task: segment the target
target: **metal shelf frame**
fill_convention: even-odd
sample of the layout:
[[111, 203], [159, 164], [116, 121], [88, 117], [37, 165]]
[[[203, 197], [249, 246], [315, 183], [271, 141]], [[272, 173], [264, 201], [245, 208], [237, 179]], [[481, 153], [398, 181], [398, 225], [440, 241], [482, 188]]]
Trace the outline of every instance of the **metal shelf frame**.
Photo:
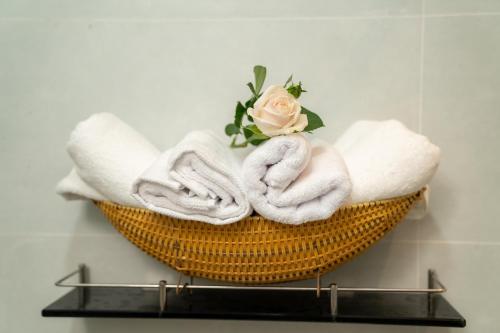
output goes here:
[[[80, 264], [78, 268], [55, 282], [55, 286], [67, 288], [77, 288], [79, 303], [83, 306], [86, 299], [86, 290], [89, 288], [111, 288], [154, 289], [158, 290], [158, 309], [160, 314], [164, 312], [168, 307], [167, 300], [167, 292], [170, 290], [175, 290], [177, 295], [181, 292], [187, 291], [191, 293], [195, 290], [213, 290], [260, 291], [289, 292], [306, 292], [315, 293], [318, 298], [325, 293], [329, 294], [330, 314], [333, 321], [336, 319], [338, 312], [338, 298], [339, 292], [374, 293], [394, 293], [417, 294], [425, 294], [428, 298], [428, 311], [432, 313], [432, 296], [436, 294], [441, 294], [447, 291], [446, 287], [441, 282], [438, 278], [437, 273], [433, 270], [428, 270], [428, 288], [386, 288], [352, 287], [343, 287], [339, 286], [335, 283], [329, 283], [326, 287], [321, 285], [320, 277], [318, 275], [316, 287], [279, 286], [241, 285], [198, 285], [194, 283], [194, 278], [190, 276], [190, 282], [181, 284], [181, 275], [177, 284], [170, 284], [165, 280], [161, 280], [157, 283], [150, 284], [142, 283], [90, 283], [88, 279], [89, 268], [84, 264]], [[68, 282], [68, 280], [74, 276], [78, 276], [78, 282]]]

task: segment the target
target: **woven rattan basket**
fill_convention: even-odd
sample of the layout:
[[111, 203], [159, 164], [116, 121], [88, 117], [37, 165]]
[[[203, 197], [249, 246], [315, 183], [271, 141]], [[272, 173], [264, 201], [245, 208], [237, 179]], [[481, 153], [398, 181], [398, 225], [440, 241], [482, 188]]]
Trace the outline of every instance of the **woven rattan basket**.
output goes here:
[[161, 215], [145, 209], [127, 207], [108, 202], [96, 202], [98, 206], [117, 230], [138, 247], [147, 253], [187, 275], [237, 283], [257, 284], [281, 282], [311, 278], [324, 273], [347, 261], [367, 248], [381, 238], [403, 219], [412, 206], [420, 198], [422, 191], [413, 194], [388, 200], [370, 202], [343, 207], [328, 219], [294, 226], [283, 224], [268, 220], [260, 216], [252, 216], [236, 223], [220, 226], [194, 221], [180, 220]]

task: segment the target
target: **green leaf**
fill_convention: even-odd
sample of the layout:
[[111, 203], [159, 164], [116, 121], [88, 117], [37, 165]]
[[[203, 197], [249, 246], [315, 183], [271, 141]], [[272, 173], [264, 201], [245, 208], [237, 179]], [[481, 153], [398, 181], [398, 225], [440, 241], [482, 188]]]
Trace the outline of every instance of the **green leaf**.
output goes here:
[[303, 107], [301, 109], [301, 113], [306, 115], [308, 120], [308, 124], [304, 129], [305, 132], [309, 132], [321, 127], [324, 127], [324, 124], [321, 118], [315, 113]]
[[266, 76], [266, 71], [267, 73], [266, 67], [259, 65], [255, 65], [253, 71], [254, 69], [255, 83], [255, 91], [254, 95], [259, 95], [265, 80]]
[[250, 141], [255, 140], [266, 140], [270, 138], [266, 135], [261, 133], [259, 134], [252, 134], [248, 140]]
[[249, 126], [243, 127], [243, 134], [247, 140], [253, 135], [253, 133], [248, 127], [252, 125], [247, 125]]
[[256, 91], [252, 83], [250, 82], [248, 83], [247, 84], [247, 85], [250, 89], [254, 96], [258, 96], [257, 95]]
[[288, 93], [289, 93], [298, 99], [302, 93], [302, 92], [306, 92], [306, 91], [302, 89], [302, 83], [300, 82], [297, 84], [293, 84], [289, 87], [287, 89]]
[[290, 75], [290, 76], [285, 83], [283, 87], [286, 88], [287, 85], [292, 81], [293, 75], [294, 74]]
[[263, 142], [271, 138], [261, 132], [255, 124], [254, 124], [244, 127], [243, 130], [246, 140], [253, 145], [258, 145]]
[[271, 138], [267, 137], [263, 139], [258, 136], [251, 136], [247, 141], [251, 144], [255, 146], [257, 146], [266, 141]]
[[233, 123], [229, 123], [231, 124], [226, 125], [225, 130], [226, 135], [228, 136], [237, 135], [235, 134], [240, 134], [240, 129]]
[[248, 125], [243, 128], [245, 137], [248, 138], [252, 136], [254, 136], [257, 138], [261, 139], [265, 139], [269, 138], [267, 135], [263, 134], [261, 130], [254, 124], [250, 124], [252, 125]]
[[235, 111], [235, 115], [234, 124], [238, 129], [241, 128], [242, 124], [242, 120], [245, 113], [246, 113], [246, 109], [245, 106], [243, 106], [241, 102], [238, 102]]
[[248, 108], [253, 108], [254, 105], [257, 99], [256, 95], [255, 97], [254, 95], [253, 97], [246, 101], [245, 103], [245, 107]]

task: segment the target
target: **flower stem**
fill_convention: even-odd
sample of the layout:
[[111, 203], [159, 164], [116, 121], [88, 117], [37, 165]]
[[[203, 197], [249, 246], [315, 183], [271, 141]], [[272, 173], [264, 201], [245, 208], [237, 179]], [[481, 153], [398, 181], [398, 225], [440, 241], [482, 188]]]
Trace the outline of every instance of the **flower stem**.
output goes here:
[[230, 146], [232, 148], [243, 148], [247, 147], [248, 143], [248, 141], [245, 141], [241, 143], [236, 143], [237, 136], [236, 134], [233, 138], [233, 139]]

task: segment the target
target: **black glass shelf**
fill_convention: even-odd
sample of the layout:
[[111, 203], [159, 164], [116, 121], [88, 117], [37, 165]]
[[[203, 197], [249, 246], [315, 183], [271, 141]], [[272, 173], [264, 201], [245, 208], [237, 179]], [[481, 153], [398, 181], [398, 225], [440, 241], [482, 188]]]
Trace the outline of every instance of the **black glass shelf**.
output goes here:
[[[465, 327], [466, 321], [439, 292], [416, 292], [410, 289], [401, 289], [401, 291], [373, 291], [369, 288], [339, 288], [335, 291], [328, 288], [320, 288], [318, 297], [316, 291], [293, 290], [294, 288], [278, 290], [270, 288], [263, 290], [240, 287], [226, 289], [213, 286], [199, 286], [177, 289], [162, 282], [158, 285], [164, 289], [153, 289], [146, 285], [108, 285], [89, 284], [84, 287], [76, 287], [41, 311], [44, 317], [88, 317], [123, 318], [181, 318], [296, 321], [362, 323], [404, 325]], [[62, 285], [61, 280], [55, 285], [64, 286], [85, 285], [85, 283]]]
[[361, 292], [338, 292], [338, 312], [334, 319], [330, 313], [330, 295], [324, 294], [317, 298], [315, 294], [295, 291], [196, 290], [176, 295], [175, 290], [168, 290], [167, 295], [167, 306], [161, 313], [158, 306], [158, 292], [153, 290], [122, 288], [90, 288], [85, 291], [85, 299], [82, 303], [79, 289], [74, 289], [44, 309], [42, 315], [48, 317], [87, 317], [184, 318], [266, 320], [364, 323], [461, 327], [465, 327], [465, 320], [446, 300], [442, 295], [411, 294], [405, 293]]

